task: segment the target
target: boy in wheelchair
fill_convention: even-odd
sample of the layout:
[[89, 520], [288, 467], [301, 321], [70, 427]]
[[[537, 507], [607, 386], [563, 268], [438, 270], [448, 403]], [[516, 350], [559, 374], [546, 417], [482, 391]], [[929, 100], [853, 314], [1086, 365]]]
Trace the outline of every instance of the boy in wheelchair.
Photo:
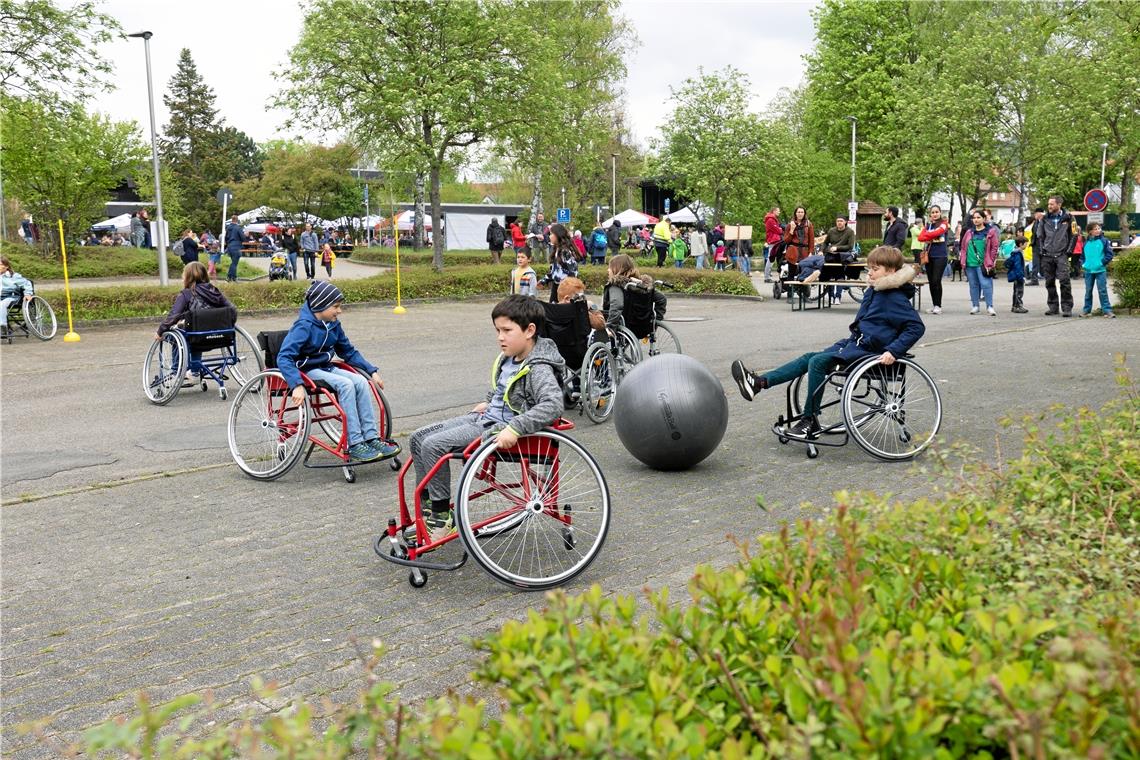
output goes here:
[[[491, 314], [501, 352], [492, 366], [491, 385], [484, 400], [466, 414], [420, 428], [410, 435], [410, 445], [418, 482], [422, 482], [428, 472], [441, 457], [457, 448], [462, 448], [478, 438], [495, 438], [500, 448], [511, 448], [522, 437], [552, 425], [564, 412], [563, 391], [560, 382], [564, 362], [554, 342], [548, 338], [539, 337], [546, 317], [543, 306], [531, 296], [511, 295], [496, 305]], [[424, 518], [435, 542], [454, 529], [450, 500], [450, 470], [446, 463], [426, 486], [432, 509]]]
[[821, 392], [829, 371], [869, 356], [880, 355], [880, 363], [888, 366], [907, 353], [925, 332], [925, 327], [911, 301], [915, 289], [910, 283], [916, 275], [915, 268], [904, 264], [902, 253], [895, 247], [877, 246], [867, 258], [870, 288], [865, 296], [848, 335], [822, 351], [806, 353], [785, 365], [761, 374], [748, 370], [740, 359], [731, 364], [732, 376], [744, 398], [750, 402], [762, 390], [791, 381], [807, 372], [808, 376], [808, 394], [803, 417], [784, 432], [788, 437], [805, 440], [815, 437], [821, 429], [818, 420]]
[[293, 403], [299, 405], [304, 402], [306, 391], [301, 375], [303, 371], [313, 381], [325, 384], [334, 390], [344, 412], [349, 445], [348, 454], [355, 461], [370, 461], [398, 454], [401, 448], [394, 442], [382, 440], [379, 435], [377, 414], [366, 381], [361, 375], [330, 366], [338, 354], [344, 362], [367, 373], [380, 389], [384, 387], [377, 367], [366, 360], [348, 339], [339, 320], [345, 298], [337, 287], [326, 281], [314, 281], [306, 292], [299, 316], [284, 339], [276, 357], [277, 366], [290, 389]]
[[33, 298], [34, 292], [31, 282], [26, 278], [12, 269], [10, 262], [6, 257], [0, 257], [0, 309], [3, 313], [3, 323], [0, 336], [7, 336], [9, 330], [8, 321], [9, 308], [14, 305], [18, 305], [22, 294], [23, 300], [29, 301]]

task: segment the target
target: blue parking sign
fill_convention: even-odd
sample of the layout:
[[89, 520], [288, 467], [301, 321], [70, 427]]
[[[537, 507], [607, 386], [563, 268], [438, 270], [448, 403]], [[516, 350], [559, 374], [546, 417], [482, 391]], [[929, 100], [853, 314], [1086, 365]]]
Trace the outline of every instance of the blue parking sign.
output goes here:
[[570, 223], [571, 219], [570, 208], [558, 208], [556, 212], [556, 219], [557, 223], [566, 224]]

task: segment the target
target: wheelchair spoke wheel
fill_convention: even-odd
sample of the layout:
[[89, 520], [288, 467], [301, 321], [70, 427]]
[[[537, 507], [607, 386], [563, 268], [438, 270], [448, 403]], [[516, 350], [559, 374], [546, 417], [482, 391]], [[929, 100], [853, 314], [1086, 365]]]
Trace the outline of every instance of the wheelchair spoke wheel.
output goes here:
[[457, 490], [456, 514], [458, 531], [468, 553], [495, 579], [510, 586], [530, 590], [548, 589], [567, 582], [585, 570], [601, 550], [610, 523], [610, 504], [607, 484], [594, 458], [577, 442], [558, 431], [543, 431], [521, 439], [515, 448], [499, 451], [491, 441], [479, 448], [464, 467]]
[[184, 337], [175, 329], [163, 334], [162, 338], [153, 342], [149, 349], [144, 363], [142, 380], [144, 391], [149, 401], [157, 405], [164, 405], [170, 402], [182, 388], [186, 367], [188, 353]]
[[608, 419], [612, 411], [616, 387], [615, 367], [613, 357], [605, 343], [599, 342], [590, 346], [583, 361], [580, 378], [581, 398], [584, 413], [593, 423], [602, 423]]
[[45, 341], [52, 339], [56, 334], [58, 329], [56, 317], [54, 311], [48, 302], [39, 296], [33, 296], [30, 301], [25, 301], [22, 308], [25, 323], [30, 333], [39, 339]]
[[255, 479], [272, 480], [288, 472], [297, 462], [309, 440], [309, 412], [308, 399], [298, 407], [291, 400], [287, 383], [277, 370], [267, 370], [251, 378], [238, 392], [229, 411], [227, 430], [230, 453], [241, 470]]
[[888, 368], [873, 358], [860, 363], [851, 373], [843, 392], [843, 414], [847, 426], [858, 445], [874, 457], [885, 460], [906, 460], [914, 457], [933, 441], [940, 427], [942, 412], [941, 401], [936, 383], [922, 367], [907, 358], [899, 359]]
[[674, 353], [679, 354], [683, 353], [680, 342], [675, 333], [668, 325], [658, 322], [654, 333], [653, 340], [648, 341], [648, 352], [649, 356], [654, 356], [667, 353]]
[[249, 379], [261, 372], [264, 368], [262, 354], [255, 340], [241, 327], [235, 325], [234, 342], [232, 352], [227, 350], [226, 354], [229, 367], [226, 373], [235, 380], [239, 386], [244, 386]]
[[616, 329], [613, 344], [613, 354], [616, 360], [618, 381], [643, 359], [640, 342], [628, 329], [622, 327]]

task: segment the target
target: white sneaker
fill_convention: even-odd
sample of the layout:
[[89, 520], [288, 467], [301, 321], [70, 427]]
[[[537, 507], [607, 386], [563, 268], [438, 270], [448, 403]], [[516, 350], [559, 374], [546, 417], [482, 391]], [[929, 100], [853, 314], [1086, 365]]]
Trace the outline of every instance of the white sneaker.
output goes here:
[[941, 307], [936, 306], [926, 310], [926, 313], [936, 315], [941, 314]]
[[979, 307], [976, 306], [971, 308], [969, 312], [970, 315], [975, 315], [979, 314]]
[[992, 307], [987, 307], [987, 314], [990, 316], [996, 316], [996, 312], [994, 308], [991, 306]]

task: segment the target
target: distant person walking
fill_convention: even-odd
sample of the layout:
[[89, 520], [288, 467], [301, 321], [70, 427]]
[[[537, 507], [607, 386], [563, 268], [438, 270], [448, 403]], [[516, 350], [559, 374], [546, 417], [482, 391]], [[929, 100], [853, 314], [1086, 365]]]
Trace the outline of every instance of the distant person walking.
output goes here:
[[233, 215], [224, 232], [225, 250], [226, 254], [230, 256], [231, 261], [227, 275], [226, 282], [236, 282], [238, 263], [242, 254], [242, 245], [245, 237], [244, 229], [240, 223], [237, 215]]
[[941, 314], [942, 294], [942, 282], [949, 255], [947, 239], [950, 235], [948, 221], [942, 218], [941, 206], [934, 205], [929, 210], [929, 219], [915, 239], [923, 246], [919, 253], [918, 263], [925, 267], [931, 296], [932, 306], [926, 313], [937, 315]]
[[652, 234], [652, 241], [657, 257], [656, 267], [663, 267], [668, 253], [669, 247], [672, 241], [671, 232], [671, 224], [669, 216], [665, 215], [654, 227]]
[[35, 241], [32, 218], [30, 214], [25, 213], [20, 225], [22, 236], [27, 245], [34, 245]]
[[145, 238], [144, 225], [139, 212], [133, 212], [130, 217], [130, 230], [129, 232], [131, 245], [137, 248], [144, 248]]
[[773, 280], [771, 276], [773, 262], [772, 257], [772, 249], [783, 239], [783, 227], [780, 223], [779, 218], [781, 210], [778, 206], [773, 206], [764, 218], [765, 226], [764, 271], [764, 282], [769, 283]]
[[698, 221], [695, 229], [688, 234], [690, 254], [695, 258], [695, 264], [697, 269], [704, 269], [706, 266], [706, 260], [709, 253], [707, 234], [704, 221]]
[[535, 218], [532, 222], [528, 230], [528, 240], [532, 253], [532, 260], [541, 261], [545, 262], [549, 243], [549, 229], [545, 223], [544, 214], [538, 211]]
[[606, 231], [607, 245], [611, 258], [619, 254], [621, 250], [621, 244], [622, 224], [620, 220], [614, 219], [609, 229]]
[[[1076, 242], [1073, 232], [1071, 215], [1063, 209], [1061, 195], [1050, 195], [1047, 204], [1047, 213], [1035, 226], [1033, 243], [1038, 272], [1044, 276], [1048, 307], [1046, 315], [1060, 315], [1064, 317], [1071, 317], [1073, 302], [1071, 282], [1069, 276], [1069, 261]], [[1058, 299], [1058, 283], [1061, 291]]]
[[301, 234], [300, 239], [300, 244], [306, 276], [309, 280], [313, 280], [315, 276], [316, 264], [316, 256], [320, 246], [318, 235], [314, 232], [311, 224], [306, 224], [304, 230]]
[[493, 264], [499, 264], [501, 260], [501, 256], [506, 237], [506, 230], [501, 226], [497, 217], [493, 217], [487, 228], [486, 235], [486, 241], [488, 245]]

